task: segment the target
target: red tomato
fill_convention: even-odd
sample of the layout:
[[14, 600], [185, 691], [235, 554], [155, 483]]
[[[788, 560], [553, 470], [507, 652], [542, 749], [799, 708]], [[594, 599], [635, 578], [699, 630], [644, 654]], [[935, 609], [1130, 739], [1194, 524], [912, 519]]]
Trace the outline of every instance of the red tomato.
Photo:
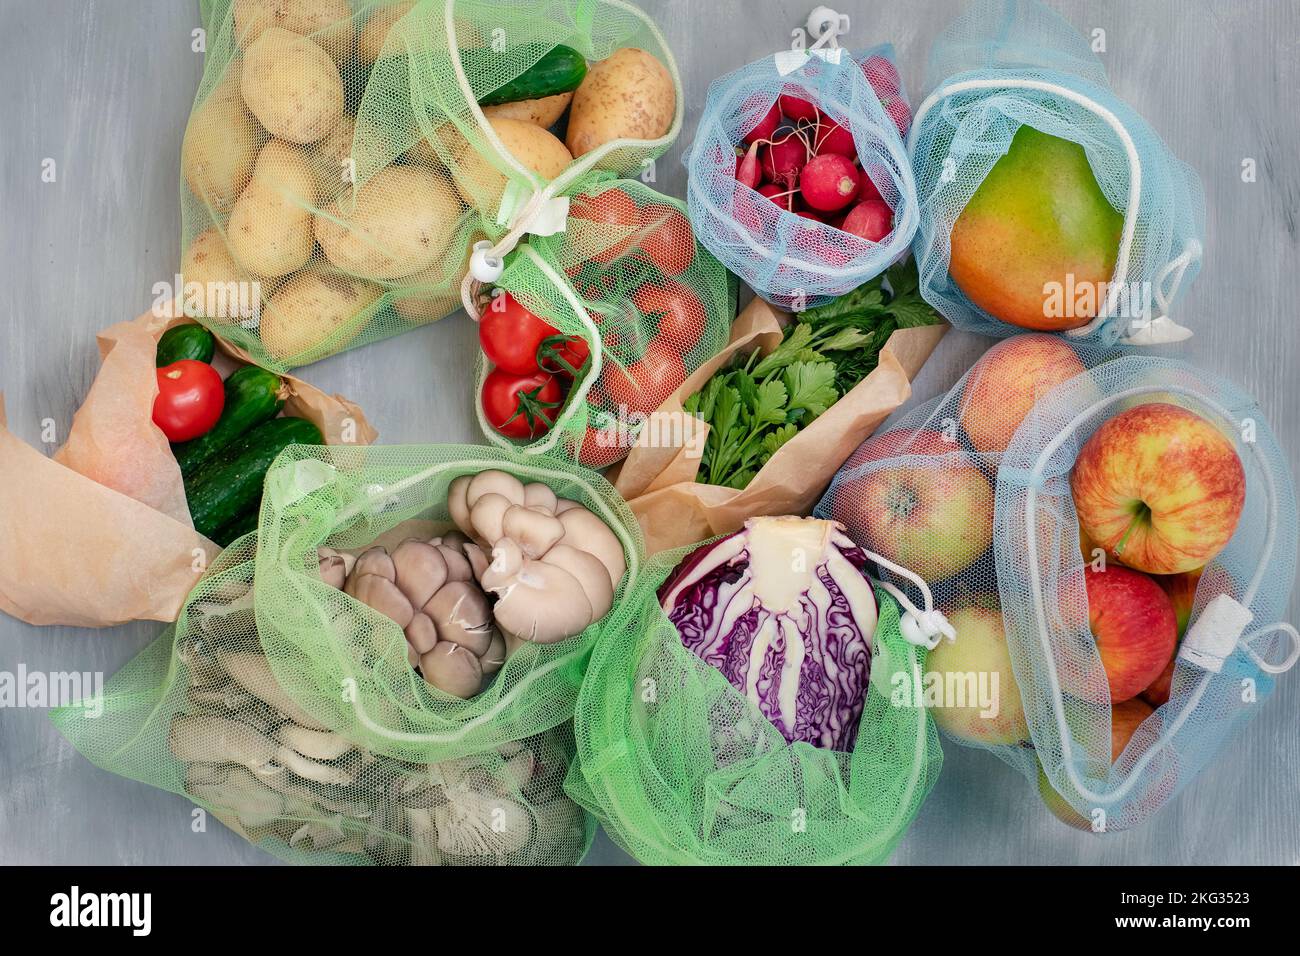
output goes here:
[[575, 378], [582, 372], [589, 355], [589, 347], [587, 342], [579, 336], [561, 336], [544, 342], [538, 357], [538, 366], [544, 371]]
[[541, 372], [530, 375], [515, 375], [495, 368], [484, 380], [481, 398], [485, 416], [492, 427], [507, 438], [530, 439], [545, 434], [554, 422], [562, 403], [562, 390], [555, 376]]
[[686, 380], [686, 371], [681, 355], [658, 344], [651, 344], [640, 360], [625, 368], [615, 365], [608, 366], [602, 374], [604, 391], [610, 402], [616, 406], [623, 406], [630, 412], [649, 412], [655, 409]]
[[224, 385], [218, 372], [208, 363], [190, 359], [183, 359], [156, 370], [158, 393], [153, 405], [152, 416], [154, 422], [164, 433], [170, 442], [184, 442], [200, 437], [212, 429], [219, 419], [224, 407]]
[[608, 229], [590, 228], [592, 241], [584, 244], [600, 250], [590, 257], [598, 262], [607, 263], [624, 256], [634, 241], [638, 217], [638, 211], [634, 201], [629, 194], [618, 188], [610, 188], [597, 195], [578, 195], [570, 201], [570, 217], [590, 222], [596, 226], [608, 226]]
[[482, 350], [492, 364], [503, 371], [518, 375], [527, 375], [538, 371], [538, 351], [545, 339], [559, 334], [557, 329], [525, 308], [509, 293], [501, 293], [494, 297], [491, 304], [481, 315], [479, 325], [479, 339]]
[[650, 341], [679, 355], [689, 352], [699, 340], [704, 329], [705, 319], [704, 309], [694, 292], [682, 284], [670, 281], [664, 288], [649, 283], [632, 294], [633, 303], [652, 323], [657, 332]]
[[670, 277], [679, 276], [687, 270], [694, 259], [696, 251], [696, 242], [688, 218], [678, 210], [664, 204], [651, 204], [640, 210], [641, 246], [645, 253], [661, 272]]
[[588, 468], [601, 469], [611, 466], [626, 456], [634, 440], [629, 436], [621, 436], [616, 432], [599, 429], [588, 425], [577, 454], [577, 461]]

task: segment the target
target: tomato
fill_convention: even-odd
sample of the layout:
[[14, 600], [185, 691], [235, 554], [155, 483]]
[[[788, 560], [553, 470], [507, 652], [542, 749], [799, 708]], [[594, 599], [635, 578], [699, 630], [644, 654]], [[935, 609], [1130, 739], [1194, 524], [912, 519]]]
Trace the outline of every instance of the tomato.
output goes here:
[[538, 364], [541, 370], [574, 378], [580, 374], [588, 360], [590, 352], [588, 344], [584, 339], [578, 336], [560, 336], [544, 341], [542, 350], [538, 358]]
[[154, 422], [164, 433], [170, 442], [184, 442], [200, 437], [212, 429], [219, 419], [224, 407], [224, 385], [218, 372], [210, 364], [192, 359], [183, 359], [156, 370], [158, 393], [153, 405], [152, 416]]
[[696, 242], [688, 218], [678, 210], [663, 204], [655, 203], [647, 206], [640, 211], [641, 247], [657, 268], [667, 276], [674, 277], [679, 276], [687, 270], [693, 261], [696, 253]]
[[554, 422], [562, 403], [562, 391], [558, 380], [552, 375], [542, 372], [526, 375], [515, 375], [498, 368], [488, 374], [483, 385], [481, 399], [485, 416], [492, 427], [502, 435], [510, 438], [529, 439], [545, 434]]
[[657, 332], [650, 341], [679, 354], [688, 353], [699, 340], [704, 330], [705, 314], [699, 299], [694, 292], [682, 284], [670, 281], [663, 288], [653, 284], [647, 284], [632, 294], [633, 304], [650, 320]]
[[604, 392], [614, 407], [623, 406], [630, 412], [649, 412], [654, 410], [685, 381], [687, 373], [680, 353], [655, 342], [648, 348], [640, 360], [625, 368], [617, 365], [608, 366], [602, 374]]
[[569, 217], [611, 228], [591, 228], [587, 230], [590, 237], [582, 244], [599, 250], [590, 256], [597, 262], [608, 263], [625, 255], [635, 240], [638, 212], [634, 201], [629, 194], [618, 188], [610, 188], [597, 195], [579, 195], [571, 199]]
[[630, 436], [621, 435], [615, 431], [602, 429], [588, 425], [581, 442], [576, 458], [580, 464], [593, 469], [601, 469], [611, 466], [626, 456], [630, 447], [636, 441]]
[[579, 336], [568, 336], [521, 305], [509, 293], [502, 293], [493, 299], [493, 304], [480, 316], [479, 331], [480, 345], [486, 357], [496, 368], [515, 375], [529, 375], [541, 371], [574, 375], [580, 372], [588, 354], [588, 344]]

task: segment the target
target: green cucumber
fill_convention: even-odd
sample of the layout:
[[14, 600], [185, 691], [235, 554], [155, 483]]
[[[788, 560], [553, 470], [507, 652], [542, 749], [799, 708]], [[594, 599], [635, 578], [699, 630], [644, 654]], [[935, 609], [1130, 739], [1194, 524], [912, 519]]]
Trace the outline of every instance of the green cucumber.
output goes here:
[[236, 540], [248, 533], [257, 530], [260, 516], [260, 507], [253, 507], [219, 529], [211, 536], [212, 540], [223, 547], [227, 547]]
[[213, 357], [215, 350], [215, 337], [211, 331], [199, 324], [183, 324], [168, 329], [158, 340], [156, 354], [156, 367], [162, 368], [182, 359], [190, 359], [208, 363]]
[[[480, 105], [487, 106], [511, 102], [537, 99], [576, 90], [586, 75], [587, 65], [585, 58], [577, 51], [565, 45], [556, 45], [519, 76], [480, 98]], [[485, 71], [492, 68], [489, 58], [498, 60], [505, 55], [485, 50], [467, 50], [462, 53], [467, 71], [473, 74], [476, 61], [482, 60], [481, 66]]]
[[214, 540], [217, 533], [249, 510], [259, 507], [265, 475], [274, 458], [290, 444], [323, 444], [323, 436], [315, 424], [299, 418], [283, 417], [264, 422], [237, 439], [186, 484], [186, 493], [195, 529]]
[[196, 439], [173, 446], [173, 452], [184, 478], [190, 478], [221, 449], [252, 428], [276, 416], [284, 404], [282, 379], [277, 375], [253, 364], [236, 369], [224, 382], [224, 404], [222, 413], [217, 423], [210, 431]]

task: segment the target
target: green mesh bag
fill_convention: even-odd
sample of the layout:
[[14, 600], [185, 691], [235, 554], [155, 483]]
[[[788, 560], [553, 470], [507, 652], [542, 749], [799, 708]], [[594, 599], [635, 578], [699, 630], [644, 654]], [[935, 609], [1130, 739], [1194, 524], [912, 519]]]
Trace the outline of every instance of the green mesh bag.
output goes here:
[[574, 750], [568, 725], [452, 759], [418, 758], [415, 744], [376, 747], [376, 735], [354, 736], [332, 722], [322, 699], [300, 693], [316, 671], [309, 654], [284, 642], [263, 641], [254, 610], [256, 533], [240, 538], [215, 561], [186, 602], [178, 621], [109, 681], [99, 715], [75, 705], [54, 710], [51, 720], [72, 745], [102, 769], [188, 797], [247, 839], [286, 861], [317, 864], [573, 864], [580, 860], [593, 837], [594, 824], [562, 791], [562, 780]]
[[[547, 455], [601, 469], [624, 458], [652, 412], [698, 368], [726, 344], [735, 310], [735, 287], [722, 265], [696, 241], [683, 205], [634, 180], [613, 181], [595, 174], [570, 201], [567, 228], [554, 236], [533, 238], [510, 255], [493, 290], [507, 294], [566, 336], [578, 336], [586, 345], [589, 366], [571, 386], [549, 429], [531, 440], [519, 441], [501, 436], [485, 412], [485, 386], [494, 369], [486, 358], [480, 357], [475, 406], [484, 434], [498, 446], [513, 446], [528, 456]], [[478, 311], [485, 314], [503, 300], [486, 296]]]
[[[283, 370], [432, 321], [461, 306], [472, 244], [489, 241], [504, 255], [524, 234], [560, 228], [566, 196], [593, 170], [622, 176], [640, 172], [674, 140], [682, 121], [681, 83], [672, 57], [652, 20], [624, 0], [425, 0], [397, 3], [351, 0], [235, 0], [209, 7], [208, 57], [182, 149], [183, 289], [186, 311], [249, 352], [260, 365]], [[620, 123], [610, 123], [609, 99], [572, 112], [564, 140], [548, 131], [566, 109], [568, 96], [479, 106], [562, 44], [593, 65], [620, 58], [603, 72], [627, 79], [653, 110], [627, 110]]]
[[899, 632], [899, 605], [878, 587], [879, 617], [873, 641], [870, 682], [853, 752], [839, 752], [786, 741], [779, 730], [716, 669], [687, 649], [659, 605], [656, 590], [693, 547], [663, 553], [650, 560], [629, 600], [607, 620], [592, 656], [574, 720], [579, 757], [564, 785], [570, 796], [597, 816], [612, 840], [646, 864], [832, 865], [882, 863], [889, 857], [939, 775], [943, 755], [927, 711], [892, 700], [895, 682], [919, 681], [924, 648], [908, 643]]

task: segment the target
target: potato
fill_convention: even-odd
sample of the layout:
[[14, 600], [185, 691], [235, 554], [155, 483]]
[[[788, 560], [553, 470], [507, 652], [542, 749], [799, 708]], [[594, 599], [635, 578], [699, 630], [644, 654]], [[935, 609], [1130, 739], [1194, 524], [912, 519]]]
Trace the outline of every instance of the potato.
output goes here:
[[209, 228], [195, 237], [186, 250], [181, 263], [182, 298], [187, 314], [236, 322], [251, 315], [258, 305], [261, 291], [256, 284], [257, 280], [238, 265], [229, 252], [225, 239], [216, 228]]
[[[546, 180], [555, 179], [574, 159], [560, 140], [548, 131], [532, 123], [512, 119], [498, 118], [488, 121], [505, 148], [519, 162]], [[456, 187], [464, 199], [473, 206], [484, 202], [493, 212], [499, 203], [507, 181], [506, 177], [484, 157], [466, 143], [458, 156], [455, 174]]]
[[261, 315], [259, 333], [262, 344], [272, 356], [281, 361], [293, 359], [293, 364], [305, 364], [344, 347], [364, 328], [384, 291], [378, 286], [360, 279], [314, 268], [294, 275], [266, 302]]
[[273, 139], [262, 150], [257, 159], [252, 178], [232, 210], [227, 229], [229, 248], [236, 262], [258, 276], [268, 278], [283, 276], [304, 266], [313, 251], [311, 220], [315, 205], [316, 177], [307, 155], [301, 148]]
[[357, 189], [354, 202], [333, 203], [314, 217], [315, 238], [331, 262], [346, 272], [378, 279], [395, 279], [424, 271], [444, 253], [454, 233], [462, 209], [449, 187], [433, 173], [415, 167], [391, 165], [379, 171]]
[[404, 278], [399, 284], [401, 288], [392, 290], [390, 294], [394, 310], [399, 317], [413, 324], [427, 323], [440, 319], [462, 307], [460, 290], [463, 279], [468, 270], [470, 253], [475, 242], [485, 238], [482, 233], [474, 233], [465, 244], [465, 254], [460, 263], [448, 272], [448, 256], [420, 274]]
[[572, 101], [574, 93], [571, 91], [542, 98], [504, 103], [483, 108], [483, 112], [489, 119], [502, 118], [518, 120], [532, 123], [543, 128], [548, 128], [558, 121]]
[[372, 64], [378, 60], [385, 41], [392, 26], [414, 6], [410, 1], [382, 7], [372, 8], [358, 39], [358, 55], [363, 63]]
[[292, 143], [309, 144], [323, 139], [338, 125], [344, 114], [344, 92], [339, 72], [333, 60], [318, 46], [310, 40], [278, 27], [272, 27], [263, 31], [245, 53], [241, 81], [241, 92], [249, 109], [272, 135]]
[[352, 14], [347, 0], [236, 0], [234, 7], [234, 25], [241, 47], [246, 48], [256, 40], [269, 28], [280, 28], [304, 37], [309, 37], [337, 60], [345, 58], [351, 50], [354, 30], [351, 19]]
[[190, 191], [214, 210], [221, 212], [229, 210], [249, 181], [258, 150], [262, 130], [246, 108], [239, 90], [239, 77], [236, 66], [232, 64], [226, 75], [194, 112], [185, 131], [181, 162], [183, 174]]
[[346, 168], [344, 164], [351, 156], [356, 125], [355, 117], [346, 113], [330, 134], [309, 148], [308, 155], [316, 176], [317, 196], [322, 201], [334, 198], [350, 186], [351, 178], [345, 178]]
[[671, 129], [676, 109], [675, 90], [671, 75], [659, 60], [645, 51], [635, 48], [618, 49], [608, 59], [592, 65], [574, 95], [567, 132], [566, 143], [574, 157], [579, 157], [609, 142], [621, 139], [651, 140], [663, 137]]

